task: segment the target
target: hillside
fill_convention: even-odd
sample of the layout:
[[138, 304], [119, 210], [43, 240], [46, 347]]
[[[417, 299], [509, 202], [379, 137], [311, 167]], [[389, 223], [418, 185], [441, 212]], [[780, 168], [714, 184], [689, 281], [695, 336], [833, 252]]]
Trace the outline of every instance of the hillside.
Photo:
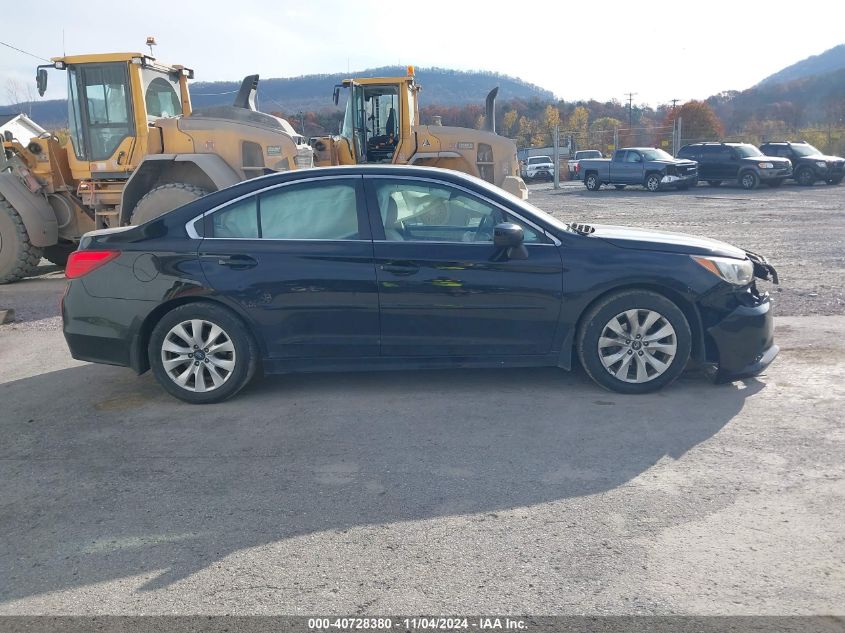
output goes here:
[[[416, 68], [417, 81], [423, 86], [422, 100], [424, 104], [458, 106], [474, 103], [482, 105], [489, 90], [498, 85], [500, 99], [531, 99], [552, 100], [554, 96], [551, 92], [513, 77], [486, 71], [461, 71], [439, 68]], [[258, 106], [263, 111], [281, 111], [289, 115], [302, 111], [319, 111], [334, 108], [331, 98], [333, 86], [350, 77], [399, 76], [406, 74], [406, 66], [389, 66], [346, 73], [307, 75], [298, 77], [261, 79], [258, 92]], [[199, 82], [190, 84], [194, 108], [231, 103], [241, 81]], [[32, 118], [45, 127], [66, 126], [66, 102], [62, 100], [46, 100], [32, 103]], [[28, 111], [28, 104], [3, 107], [4, 111]]]
[[784, 122], [788, 127], [795, 128], [810, 124], [828, 122], [840, 126], [845, 118], [845, 67], [832, 72], [771, 84], [759, 85], [744, 91], [731, 91], [712, 96], [707, 101], [716, 111], [717, 115], [734, 131], [741, 130], [751, 121], [767, 119]]
[[757, 84], [755, 88], [774, 85], [774, 84], [790, 82], [819, 75], [825, 75], [845, 68], [845, 44], [841, 44], [818, 55], [812, 56], [789, 66], [767, 77]]

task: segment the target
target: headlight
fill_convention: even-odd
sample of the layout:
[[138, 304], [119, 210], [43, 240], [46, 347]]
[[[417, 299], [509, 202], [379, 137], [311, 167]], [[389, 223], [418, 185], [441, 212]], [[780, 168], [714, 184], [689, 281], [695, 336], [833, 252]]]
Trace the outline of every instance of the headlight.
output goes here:
[[817, 161], [816, 164], [816, 166], [822, 169], [824, 169], [828, 166], [827, 165], [825, 162], [821, 161]]
[[760, 162], [762, 163], [758, 163], [758, 167], [762, 169], [770, 169], [774, 167], [773, 163], [769, 162]]
[[753, 263], [748, 259], [741, 260], [729, 258], [692, 256], [692, 259], [700, 265], [725, 281], [732, 284], [740, 286], [750, 283], [753, 278]]

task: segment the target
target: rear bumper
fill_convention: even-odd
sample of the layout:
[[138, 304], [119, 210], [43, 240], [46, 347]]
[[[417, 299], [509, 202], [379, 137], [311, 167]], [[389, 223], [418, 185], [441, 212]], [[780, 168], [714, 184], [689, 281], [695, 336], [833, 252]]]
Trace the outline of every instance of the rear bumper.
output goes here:
[[152, 302], [93, 297], [88, 294], [80, 280], [70, 281], [62, 305], [63, 332], [72, 357], [78, 360], [113, 365], [131, 367], [139, 372], [143, 364], [137, 356], [137, 333], [144, 318], [156, 304]]
[[715, 344], [718, 352], [717, 370], [715, 378], [718, 383], [757, 375], [766, 369], [777, 356], [780, 348], [774, 343], [773, 336], [774, 327], [771, 304], [767, 296], [758, 305], [752, 306], [741, 305], [716, 325], [707, 328], [708, 333]]

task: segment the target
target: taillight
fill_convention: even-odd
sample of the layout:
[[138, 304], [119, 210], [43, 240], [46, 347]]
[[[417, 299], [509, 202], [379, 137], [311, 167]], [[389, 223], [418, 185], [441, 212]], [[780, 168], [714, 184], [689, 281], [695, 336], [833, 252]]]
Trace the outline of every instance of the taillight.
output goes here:
[[120, 251], [102, 250], [87, 250], [85, 251], [75, 251], [69, 256], [65, 270], [65, 275], [67, 279], [72, 279], [81, 277], [88, 274], [119, 256]]

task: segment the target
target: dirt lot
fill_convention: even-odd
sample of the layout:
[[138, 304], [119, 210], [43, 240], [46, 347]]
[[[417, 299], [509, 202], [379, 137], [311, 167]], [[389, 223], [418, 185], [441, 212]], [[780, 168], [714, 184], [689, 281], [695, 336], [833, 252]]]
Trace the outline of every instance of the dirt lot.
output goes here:
[[764, 255], [777, 267], [781, 281], [780, 288], [766, 285], [776, 299], [776, 315], [833, 315], [845, 313], [845, 185], [834, 186], [820, 185], [808, 188], [787, 184], [776, 190], [764, 186], [752, 192], [726, 185], [716, 188], [701, 184], [697, 189], [684, 192], [669, 191], [653, 194], [638, 186], [619, 191], [604, 187], [598, 192], [588, 192], [580, 182], [566, 182], [557, 192], [548, 184], [531, 185], [530, 202], [566, 221], [619, 224], [681, 232], [716, 238]]
[[[193, 407], [168, 397], [148, 374], [71, 360], [61, 336], [57, 305], [64, 285], [61, 272], [44, 265], [38, 277], [0, 289], [0, 306], [16, 308], [20, 322], [0, 327], [0, 614], [406, 614], [410, 613], [790, 615], [841, 614], [845, 599], [845, 431], [845, 316], [778, 316], [775, 335], [783, 353], [759, 379], [715, 386], [692, 374], [659, 393], [635, 398], [601, 391], [580, 374], [550, 369], [491, 371], [425, 371], [272, 377], [252, 386], [234, 400], [212, 407]], [[574, 183], [558, 193], [543, 185], [533, 187], [533, 201], [563, 218], [664, 228], [718, 237], [769, 255], [783, 276], [779, 315], [843, 314], [843, 187], [746, 191], [702, 188], [693, 193], [589, 192]]]

